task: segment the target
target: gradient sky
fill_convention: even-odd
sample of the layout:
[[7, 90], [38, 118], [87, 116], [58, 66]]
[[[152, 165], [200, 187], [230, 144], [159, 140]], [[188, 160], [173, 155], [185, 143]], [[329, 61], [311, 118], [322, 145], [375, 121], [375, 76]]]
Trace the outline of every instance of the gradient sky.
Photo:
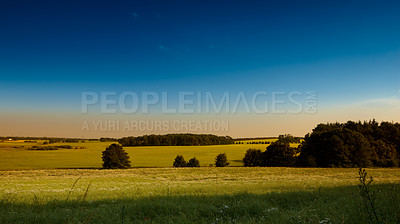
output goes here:
[[127, 116], [119, 115], [81, 114], [81, 92], [86, 91], [114, 91], [118, 92], [133, 91], [140, 93], [144, 91], [169, 92], [174, 103], [177, 91], [191, 91], [210, 92], [218, 96], [224, 92], [229, 92], [234, 95], [241, 91], [250, 94], [259, 91], [273, 92], [316, 91], [318, 95], [318, 114], [272, 114], [200, 115], [186, 116], [185, 119], [226, 119], [231, 121], [229, 131], [220, 134], [237, 137], [270, 136], [286, 133], [303, 136], [320, 122], [356, 120], [400, 121], [400, 2], [396, 1], [17, 1], [0, 1], [0, 135], [58, 136], [79, 137], [121, 136], [147, 134], [155, 131], [139, 133], [113, 132], [81, 132], [81, 125], [84, 120], [180, 119], [181, 115], [165, 116], [156, 112], [149, 115], [137, 114]]

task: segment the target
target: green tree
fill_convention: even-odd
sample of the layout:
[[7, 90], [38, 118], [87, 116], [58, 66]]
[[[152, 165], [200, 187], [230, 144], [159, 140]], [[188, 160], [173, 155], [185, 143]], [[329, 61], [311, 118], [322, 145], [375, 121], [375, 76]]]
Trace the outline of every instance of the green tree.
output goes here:
[[276, 167], [279, 166], [286, 166], [286, 167], [295, 165], [294, 164], [296, 151], [295, 148], [290, 147], [289, 143], [278, 141], [276, 141], [269, 145], [266, 150], [263, 154], [263, 165], [266, 166]]
[[263, 154], [261, 150], [259, 149], [248, 149], [245, 154], [244, 158], [243, 159], [243, 163], [245, 167], [249, 167], [262, 166], [262, 160]]
[[188, 161], [187, 166], [188, 167], [200, 167], [200, 163], [198, 159], [195, 157], [193, 158], [192, 158]]
[[380, 140], [373, 142], [372, 146], [373, 150], [373, 158], [374, 164], [375, 166], [384, 167], [391, 167], [398, 166], [399, 164], [399, 158], [396, 150], [394, 145], [388, 144], [381, 140]]
[[215, 166], [218, 167], [225, 167], [229, 165], [229, 162], [225, 153], [220, 153], [222, 154], [218, 154], [216, 157], [215, 162]]
[[121, 145], [116, 144], [112, 144], [104, 151], [102, 152], [103, 168], [108, 169], [113, 169], [128, 168], [131, 166], [130, 157], [129, 157], [127, 152], [125, 151]]
[[187, 163], [182, 155], [177, 155], [173, 163], [173, 166], [176, 167], [186, 167]]

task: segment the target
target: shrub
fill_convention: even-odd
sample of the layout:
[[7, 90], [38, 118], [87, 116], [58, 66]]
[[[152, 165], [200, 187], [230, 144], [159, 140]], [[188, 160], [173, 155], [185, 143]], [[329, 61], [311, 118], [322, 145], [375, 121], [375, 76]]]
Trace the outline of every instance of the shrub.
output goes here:
[[200, 165], [199, 160], [195, 157], [193, 159], [192, 157], [189, 161], [188, 160], [187, 167], [200, 167]]
[[104, 151], [102, 152], [103, 168], [107, 169], [111, 169], [128, 168], [131, 166], [130, 163], [130, 159], [127, 152], [125, 151], [121, 145], [116, 144], [112, 144]]
[[248, 149], [245, 154], [244, 158], [243, 159], [243, 163], [245, 167], [249, 167], [262, 166], [262, 160], [263, 154], [261, 150], [259, 149]]
[[187, 164], [185, 160], [182, 155], [177, 155], [173, 163], [173, 166], [176, 167], [186, 167]]
[[28, 149], [30, 150], [58, 150], [58, 147], [54, 146], [32, 146], [32, 147]]
[[50, 139], [48, 143], [51, 144], [60, 142], [62, 140], [56, 139]]
[[72, 149], [74, 148], [70, 145], [59, 145], [61, 146], [57, 146], [55, 147], [68, 149]]
[[229, 165], [229, 163], [227, 157], [225, 153], [224, 153], [217, 155], [215, 161], [215, 166], [218, 167], [225, 167]]

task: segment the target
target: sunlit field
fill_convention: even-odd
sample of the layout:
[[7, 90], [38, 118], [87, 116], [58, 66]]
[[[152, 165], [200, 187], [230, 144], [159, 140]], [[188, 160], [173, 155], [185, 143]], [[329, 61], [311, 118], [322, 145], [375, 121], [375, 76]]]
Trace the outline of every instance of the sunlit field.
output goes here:
[[[101, 152], [113, 142], [90, 141], [82, 143], [56, 143], [49, 146], [70, 145], [75, 148], [44, 151], [40, 150], [27, 150], [33, 146], [43, 146], [43, 140], [32, 143], [21, 141], [0, 142], [0, 223], [199, 223], [366, 223], [370, 222], [387, 223], [399, 223], [400, 217], [400, 168], [381, 168], [367, 169], [368, 175], [374, 178], [369, 190], [373, 198], [374, 209], [367, 207], [368, 203], [360, 194], [358, 168], [292, 168], [242, 167], [242, 159], [246, 150], [250, 148], [265, 149], [269, 144], [243, 144], [200, 146], [168, 146], [124, 147], [131, 158], [133, 168], [129, 169], [110, 170], [102, 169]], [[172, 168], [172, 163], [176, 155], [182, 155], [187, 159], [194, 157], [199, 158], [202, 168]], [[218, 153], [226, 153], [233, 167], [216, 168], [210, 166]], [[373, 210], [375, 217], [371, 216]]]
[[[11, 141], [9, 142], [0, 142], [0, 170], [27, 169], [43, 169], [66, 168], [101, 168], [102, 164], [101, 156], [102, 152], [113, 142], [106, 142], [90, 141], [82, 143], [61, 143], [49, 144], [50, 146], [65, 145], [70, 145], [74, 147], [84, 147], [84, 149], [61, 149], [52, 151], [26, 150], [30, 147], [37, 145], [43, 145], [43, 141], [37, 141], [37, 143], [28, 143], [21, 141]], [[226, 153], [232, 166], [242, 166], [242, 159], [247, 149], [252, 148], [265, 150], [268, 144], [248, 144], [243, 144], [222, 145], [202, 146], [156, 146], [134, 147], [123, 147], [128, 153], [132, 163], [132, 167], [171, 167], [176, 155], [183, 155], [187, 160], [193, 157], [198, 158], [201, 166], [207, 166], [214, 164], [216, 155], [220, 153]], [[296, 144], [291, 145], [296, 146]]]

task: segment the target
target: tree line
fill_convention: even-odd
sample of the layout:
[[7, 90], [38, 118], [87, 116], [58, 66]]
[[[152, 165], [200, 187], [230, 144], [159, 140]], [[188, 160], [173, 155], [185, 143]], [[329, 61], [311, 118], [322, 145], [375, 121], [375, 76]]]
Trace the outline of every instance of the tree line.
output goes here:
[[337, 123], [319, 124], [311, 133], [306, 135], [304, 141], [300, 146], [301, 153], [299, 157], [299, 165], [306, 166], [329, 167], [369, 167], [373, 166], [384, 167], [394, 167], [399, 166], [400, 144], [400, 123], [385, 122], [379, 123], [374, 120], [366, 122], [357, 122], [349, 121], [346, 123]]
[[118, 140], [119, 143], [124, 146], [188, 146], [211, 145], [217, 145], [230, 144], [234, 144], [234, 140], [228, 136], [219, 136], [208, 134], [168, 134], [164, 135], [147, 135], [135, 137], [131, 136], [132, 137], [125, 137]]
[[400, 163], [400, 123], [385, 122], [379, 123], [374, 120], [371, 121], [359, 122], [349, 121], [345, 123], [336, 123], [320, 124], [310, 133], [306, 135], [303, 142], [296, 148], [290, 147], [289, 143], [285, 142], [280, 139], [268, 146], [264, 152], [258, 149], [248, 149], [243, 159], [244, 166], [291, 166], [314, 167], [398, 167]]
[[[251, 167], [256, 166], [279, 167], [398, 167], [400, 163], [400, 123], [386, 122], [379, 123], [374, 120], [371, 121], [359, 122], [349, 121], [345, 123], [334, 123], [320, 124], [313, 129], [311, 133], [307, 134], [298, 147], [291, 147], [289, 142], [293, 140], [290, 136], [286, 135], [279, 138], [268, 146], [265, 151], [258, 149], [248, 149], [245, 154], [243, 160], [243, 165]], [[113, 144], [103, 152], [103, 160], [106, 165], [108, 161], [116, 160], [116, 164], [131, 164], [123, 162], [130, 159], [120, 145]], [[188, 141], [192, 139], [203, 139], [199, 137], [225, 138], [234, 141], [230, 138], [207, 135], [181, 134], [173, 134], [163, 136], [159, 135], [154, 138], [161, 137], [172, 137], [170, 144], [178, 145], [189, 145], [185, 142], [178, 143], [173, 141], [178, 141], [182, 139]], [[179, 155], [174, 159], [173, 167], [196, 167], [200, 166], [199, 161], [195, 157], [186, 162], [183, 156]], [[225, 166], [230, 165], [225, 154], [221, 154], [216, 157], [216, 166]], [[143, 136], [132, 139], [136, 141], [138, 145], [147, 144], [154, 144], [154, 142], [139, 142], [149, 136]], [[169, 142], [159, 142], [159, 144], [166, 144]], [[199, 145], [202, 141], [196, 141]], [[102, 165], [107, 169], [109, 166]], [[199, 138], [190, 138], [195, 136]], [[196, 145], [192, 142], [190, 145]]]

